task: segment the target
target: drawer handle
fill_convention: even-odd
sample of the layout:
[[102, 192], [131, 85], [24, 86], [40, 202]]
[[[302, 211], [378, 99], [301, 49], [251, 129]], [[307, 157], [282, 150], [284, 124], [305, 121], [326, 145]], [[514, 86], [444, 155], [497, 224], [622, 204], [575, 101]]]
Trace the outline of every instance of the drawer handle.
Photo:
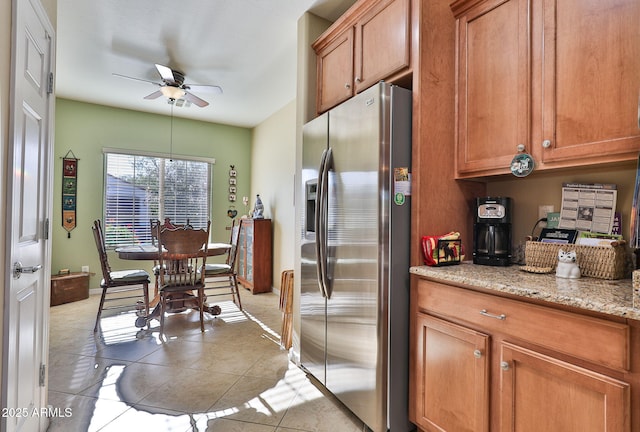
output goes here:
[[480, 311], [480, 314], [484, 316], [501, 320], [506, 320], [506, 315], [504, 314], [497, 315], [489, 313], [486, 309], [484, 309]]

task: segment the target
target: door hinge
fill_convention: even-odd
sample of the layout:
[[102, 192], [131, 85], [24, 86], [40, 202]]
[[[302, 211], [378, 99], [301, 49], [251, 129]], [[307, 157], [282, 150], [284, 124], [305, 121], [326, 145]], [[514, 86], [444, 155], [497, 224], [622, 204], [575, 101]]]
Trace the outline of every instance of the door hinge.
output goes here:
[[39, 381], [39, 386], [41, 387], [45, 387], [46, 367], [44, 364], [41, 364], [40, 366]]
[[54, 76], [53, 72], [51, 72], [49, 73], [48, 82], [47, 94], [51, 94], [53, 93], [54, 81]]
[[49, 238], [49, 218], [46, 218], [44, 222], [43, 232], [43, 236], [45, 240], [48, 240]]

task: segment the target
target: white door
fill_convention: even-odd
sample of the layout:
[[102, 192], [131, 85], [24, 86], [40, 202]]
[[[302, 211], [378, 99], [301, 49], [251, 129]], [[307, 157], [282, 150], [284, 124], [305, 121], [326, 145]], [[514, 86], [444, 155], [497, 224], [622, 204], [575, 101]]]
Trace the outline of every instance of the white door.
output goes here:
[[54, 33], [39, 0], [13, 0], [12, 85], [8, 159], [7, 210], [7, 249], [4, 327], [2, 392], [3, 412], [0, 429], [8, 431], [45, 431], [48, 424], [46, 412], [46, 378], [44, 373], [48, 347], [49, 286], [51, 245], [48, 239], [48, 222], [51, 212], [52, 177], [51, 173], [54, 96], [50, 82], [53, 65]]

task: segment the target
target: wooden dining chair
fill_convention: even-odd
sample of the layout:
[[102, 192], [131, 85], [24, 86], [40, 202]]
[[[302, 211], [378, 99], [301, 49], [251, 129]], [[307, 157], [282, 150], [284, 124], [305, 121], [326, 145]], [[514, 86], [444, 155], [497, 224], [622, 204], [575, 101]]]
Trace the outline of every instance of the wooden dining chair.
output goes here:
[[[193, 227], [190, 223], [189, 219], [186, 220], [186, 224], [176, 224], [172, 223], [170, 218], [166, 217], [162, 223], [159, 219], [150, 218], [150, 236], [152, 245], [157, 246], [159, 229], [174, 229], [179, 228], [192, 229]], [[154, 277], [154, 298], [159, 294], [159, 285], [160, 267], [157, 259], [154, 259], [152, 270]]]
[[[101, 220], [95, 220], [93, 224], [92, 229], [101, 264], [103, 278], [100, 284], [102, 291], [95, 324], [93, 332], [97, 331], [102, 313], [105, 310], [118, 309], [123, 310], [129, 308], [135, 307], [137, 311], [141, 312], [140, 308], [143, 307], [145, 315], [149, 315], [149, 299], [148, 288], [150, 281], [149, 275], [146, 271], [138, 269], [112, 271], [108, 259]], [[131, 294], [136, 291], [143, 291], [137, 295]], [[114, 304], [114, 306], [105, 307], [106, 303]], [[134, 304], [129, 301], [133, 299], [138, 299]]]
[[160, 271], [159, 283], [160, 301], [160, 333], [164, 335], [164, 324], [165, 316], [168, 311], [179, 312], [191, 307], [199, 309], [201, 331], [204, 332], [204, 275], [196, 270], [206, 265], [207, 251], [210, 223], [209, 221], [205, 229], [196, 229], [185, 227], [171, 229], [158, 227], [158, 259]]
[[233, 220], [231, 228], [230, 243], [231, 246], [227, 254], [225, 263], [207, 263], [205, 266], [205, 293], [207, 297], [226, 296], [231, 295], [232, 300], [242, 312], [242, 305], [238, 288], [236, 265], [238, 239], [242, 221], [237, 226]]

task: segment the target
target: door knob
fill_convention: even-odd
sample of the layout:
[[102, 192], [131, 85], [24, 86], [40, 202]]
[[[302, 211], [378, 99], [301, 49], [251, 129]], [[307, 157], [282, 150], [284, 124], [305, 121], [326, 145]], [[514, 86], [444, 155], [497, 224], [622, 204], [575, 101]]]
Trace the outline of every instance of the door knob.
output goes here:
[[503, 360], [500, 364], [501, 369], [504, 371], [508, 371], [510, 368], [510, 366], [508, 362], [504, 361]]
[[38, 271], [42, 268], [41, 264], [35, 265], [37, 266], [23, 267], [20, 261], [14, 263], [13, 270], [13, 277], [16, 279], [20, 278], [21, 274], [26, 273], [34, 273]]

